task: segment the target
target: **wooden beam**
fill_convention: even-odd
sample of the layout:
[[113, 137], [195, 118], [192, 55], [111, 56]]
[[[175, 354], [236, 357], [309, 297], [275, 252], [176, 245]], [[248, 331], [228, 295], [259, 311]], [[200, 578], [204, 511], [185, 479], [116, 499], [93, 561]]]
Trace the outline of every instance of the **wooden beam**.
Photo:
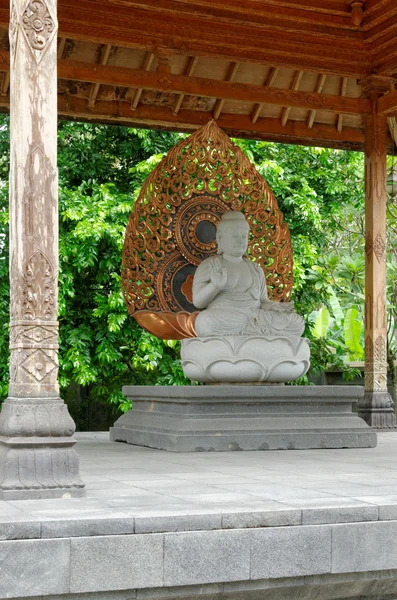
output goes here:
[[[142, 67], [144, 71], [150, 71], [154, 59], [154, 55], [152, 52], [148, 52], [146, 56]], [[131, 109], [134, 110], [136, 109], [140, 100], [143, 90], [144, 89], [140, 88], [138, 89], [137, 89], [134, 95], [133, 99], [131, 103]]]
[[[186, 69], [184, 73], [184, 75], [188, 77], [193, 75], [193, 74], [198, 62], [198, 57], [190, 57], [188, 61], [188, 64]], [[182, 105], [183, 101], [185, 97], [185, 94], [180, 94], [177, 99], [174, 106], [173, 110], [173, 114], [175, 114], [176, 115], [179, 111]]]
[[[94, 83], [91, 88], [89, 97], [88, 102], [89, 107], [93, 107], [95, 103], [100, 87], [100, 83]], [[104, 45], [101, 50], [100, 60], [99, 64], [106, 65], [108, 61], [110, 54], [112, 46], [110, 45]]]
[[392, 76], [396, 74], [397, 74], [397, 53], [394, 53], [396, 54], [389, 59], [385, 61], [383, 61], [381, 65], [377, 68], [377, 72], [382, 75], [387, 76]]
[[59, 62], [58, 71], [59, 78], [124, 87], [147, 89], [231, 100], [254, 102], [281, 106], [327, 110], [331, 112], [347, 114], [365, 114], [371, 110], [371, 105], [368, 99], [354, 98], [341, 98], [337, 96], [278, 89], [239, 83], [161, 73], [153, 73], [142, 70], [104, 65], [100, 65], [76, 61], [64, 60]]
[[[140, 127], [178, 131], [191, 131], [207, 123], [212, 117], [212, 113], [208, 111], [195, 111], [181, 109], [176, 116], [171, 109], [158, 106], [140, 105], [132, 113], [129, 103], [124, 101], [97, 101], [93, 109], [88, 110], [85, 100], [74, 96], [63, 95], [59, 96], [58, 106], [60, 115], [73, 119]], [[238, 137], [327, 147], [359, 150], [363, 149], [364, 137], [362, 130], [345, 127], [340, 134], [333, 125], [315, 124], [310, 130], [303, 121], [295, 121], [289, 120], [284, 128], [281, 124], [279, 118], [260, 118], [254, 126], [249, 115], [241, 115], [229, 113], [222, 113], [217, 123], [223, 129], [230, 135]], [[4, 103], [1, 108], [5, 109]]]
[[[301, 71], [297, 71], [295, 74], [291, 89], [292, 90], [297, 91], [303, 75], [304, 73]], [[281, 118], [281, 122], [282, 126], [285, 126], [288, 120], [291, 109], [291, 107], [284, 107], [282, 113]]]
[[377, 111], [379, 114], [386, 115], [393, 113], [397, 110], [397, 90], [394, 90], [378, 98], [377, 103]]
[[[264, 84], [265, 87], [272, 87], [276, 79], [280, 69], [277, 67], [273, 67], [270, 71]], [[263, 103], [258, 103], [255, 107], [252, 113], [252, 123], [255, 124], [260, 116], [263, 107]]]
[[[342, 78], [342, 79], [340, 95], [341, 97], [345, 97], [346, 95], [348, 79], [346, 77]], [[343, 127], [343, 114], [339, 114], [337, 117], [337, 124], [336, 124], [338, 132], [341, 132]]]
[[[233, 82], [237, 73], [239, 67], [239, 63], [232, 63], [230, 66], [226, 79], [227, 82]], [[213, 117], [216, 121], [218, 119], [221, 113], [225, 100], [226, 99], [217, 99], [215, 105], [213, 112]]]
[[[321, 93], [323, 89], [326, 79], [326, 75], [324, 74], [320, 74], [317, 81], [316, 89], [316, 93]], [[316, 114], [316, 110], [312, 108], [309, 112], [309, 114], [307, 120], [307, 125], [309, 129], [312, 129]]]

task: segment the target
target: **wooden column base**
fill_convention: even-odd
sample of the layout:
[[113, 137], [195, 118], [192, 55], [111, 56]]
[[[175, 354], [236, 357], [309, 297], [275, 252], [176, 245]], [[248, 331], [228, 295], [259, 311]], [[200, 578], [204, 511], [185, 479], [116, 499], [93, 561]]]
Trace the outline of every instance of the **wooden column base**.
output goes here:
[[368, 425], [375, 429], [392, 429], [396, 428], [396, 418], [394, 410], [394, 404], [390, 394], [386, 391], [366, 391], [363, 400], [358, 405], [357, 410], [359, 416], [365, 420]]

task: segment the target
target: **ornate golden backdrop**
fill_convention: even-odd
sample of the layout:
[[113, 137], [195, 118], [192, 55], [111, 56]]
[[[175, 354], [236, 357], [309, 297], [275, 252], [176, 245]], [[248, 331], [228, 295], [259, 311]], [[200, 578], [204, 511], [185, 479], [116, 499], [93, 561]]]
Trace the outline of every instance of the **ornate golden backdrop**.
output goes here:
[[194, 336], [195, 308], [191, 302], [191, 286], [195, 269], [204, 258], [216, 253], [216, 226], [223, 214], [231, 209], [243, 212], [250, 226], [249, 256], [264, 268], [270, 298], [279, 301], [289, 300], [293, 284], [293, 260], [289, 231], [272, 192], [255, 167], [213, 120], [175, 146], [162, 160], [145, 181], [128, 223], [124, 245], [122, 267], [122, 283], [129, 312], [144, 327], [159, 337], [171, 340]]

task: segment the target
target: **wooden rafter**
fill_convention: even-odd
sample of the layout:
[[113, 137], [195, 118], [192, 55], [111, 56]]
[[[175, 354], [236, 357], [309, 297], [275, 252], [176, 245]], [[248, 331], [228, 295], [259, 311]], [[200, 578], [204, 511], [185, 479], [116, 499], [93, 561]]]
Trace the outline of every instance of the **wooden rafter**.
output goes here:
[[[268, 75], [264, 84], [265, 87], [272, 87], [276, 79], [280, 69], [277, 67], [273, 67], [270, 71]], [[260, 115], [263, 108], [263, 103], [257, 103], [252, 113], [251, 120], [252, 118], [252, 122], [254, 125], [257, 121]]]
[[63, 57], [64, 50], [66, 45], [67, 38], [65, 37], [61, 37], [58, 39], [58, 43], [57, 54], [58, 60], [62, 59]]
[[5, 72], [4, 74], [3, 72], [3, 80], [2, 78], [1, 88], [0, 92], [1, 96], [7, 96], [9, 88], [10, 82], [10, 74], [9, 72]]
[[[225, 81], [228, 82], [233, 82], [236, 76], [239, 67], [239, 63], [232, 63], [229, 68], [227, 76]], [[213, 117], [216, 121], [218, 119], [222, 111], [223, 106], [225, 101], [224, 97], [223, 99], [217, 99], [214, 108], [213, 113]]]
[[[145, 71], [150, 71], [154, 59], [154, 55], [152, 52], [148, 52], [145, 58], [142, 68]], [[131, 103], [131, 109], [135, 111], [137, 107], [141, 97], [144, 88], [140, 88], [135, 91], [135, 93]]]
[[[179, 75], [149, 72], [142, 70], [104, 65], [98, 65], [93, 69], [92, 64], [78, 61], [64, 60], [59, 62], [58, 71], [58, 78], [124, 87], [150, 89], [160, 91], [209, 97], [249, 102], [265, 103], [280, 106], [327, 110], [334, 113], [357, 114], [369, 113], [371, 109], [371, 104], [369, 100], [360, 98], [341, 98], [337, 96], [271, 88], [253, 85]], [[0, 56], [0, 71], [1, 67], [1, 54]]]
[[[346, 97], [348, 79], [344, 76], [342, 79], [341, 85], [341, 89], [340, 93], [341, 97]], [[337, 116], [337, 122], [336, 124], [338, 132], [341, 132], [343, 127], [343, 115], [342, 113]]]
[[[294, 79], [292, 85], [290, 89], [294, 91], [297, 91], [304, 73], [303, 71], [297, 71], [295, 74]], [[291, 109], [291, 107], [284, 107], [282, 111], [281, 118], [281, 123], [283, 127], [285, 126], [288, 120]]]
[[[88, 105], [92, 108], [95, 104], [98, 93], [100, 86], [100, 82], [92, 84], [88, 101]], [[104, 65], [108, 63], [109, 58], [112, 47], [111, 45], [104, 45], [101, 50], [99, 64]]]
[[[185, 76], [192, 76], [197, 65], [198, 61], [198, 57], [190, 57], [188, 61], [188, 64], [186, 69], [184, 73]], [[185, 94], [180, 94], [177, 99], [173, 108], [173, 114], [176, 115], [179, 111], [182, 105], [183, 101], [185, 97]]]
[[[317, 81], [316, 89], [316, 93], [321, 93], [325, 84], [326, 79], [326, 75], [324, 74], [320, 74]], [[307, 125], [310, 130], [313, 126], [315, 119], [316, 114], [316, 110], [312, 108], [309, 112], [307, 120]]]

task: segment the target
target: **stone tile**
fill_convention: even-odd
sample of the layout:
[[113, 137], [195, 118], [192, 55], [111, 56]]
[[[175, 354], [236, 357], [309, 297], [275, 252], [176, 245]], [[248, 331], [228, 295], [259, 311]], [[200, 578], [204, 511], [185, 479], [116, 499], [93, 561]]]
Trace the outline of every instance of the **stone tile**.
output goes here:
[[274, 509], [242, 512], [230, 512], [222, 515], [222, 529], [228, 529], [250, 528], [265, 527], [273, 527], [299, 525], [301, 524], [301, 509], [288, 509], [280, 505], [280, 508]]
[[137, 516], [135, 519], [135, 533], [155, 533], [168, 532], [189, 531], [208, 530], [221, 529], [221, 524], [222, 518], [220, 514], [188, 514], [184, 515], [154, 516]]
[[56, 594], [64, 594], [69, 592], [70, 540], [63, 539], [61, 540], [41, 540], [7, 541], [0, 542], [0, 598], [25, 598], [33, 596]]
[[339, 505], [341, 506], [333, 506], [318, 508], [302, 508], [302, 525], [314, 525], [332, 523], [351, 523], [363, 521], [378, 521], [379, 509], [377, 506], [359, 506], [361, 505], [354, 506]]
[[397, 521], [385, 521], [375, 523], [336, 525], [332, 525], [332, 573], [357, 572], [397, 569]]
[[220, 600], [223, 589], [223, 584], [208, 584], [210, 585], [187, 586], [179, 587], [170, 589], [168, 588], [158, 588], [146, 590], [137, 590], [137, 600], [155, 600], [160, 599], [178, 600], [179, 598], [182, 600]]
[[130, 534], [134, 533], [134, 518], [127, 516], [111, 516], [109, 515], [105, 518], [98, 517], [75, 519], [64, 519], [42, 520], [42, 526], [41, 537], [46, 538], [76, 537], [83, 536], [99, 536], [121, 534]]
[[40, 521], [27, 521], [22, 519], [20, 520], [11, 520], [4, 522], [0, 522], [0, 540], [15, 540], [32, 539], [34, 538], [39, 539], [41, 536], [41, 526]]
[[152, 587], [159, 587], [163, 585], [163, 535], [152, 534], [154, 535], [119, 535], [108, 536], [71, 538], [71, 558], [70, 589], [71, 593], [129, 589]]
[[164, 534], [164, 586], [183, 586], [199, 584], [244, 580], [249, 579], [250, 553], [250, 532], [239, 530], [224, 531], [177, 533]]
[[378, 510], [379, 508], [379, 519], [380, 521], [387, 520], [397, 520], [397, 504], [390, 504], [384, 503], [386, 504], [379, 505]]
[[290, 577], [324, 573], [330, 572], [331, 566], [331, 527], [325, 526], [314, 527], [302, 526], [293, 528], [276, 528], [252, 531], [251, 558], [251, 579], [260, 579]]

